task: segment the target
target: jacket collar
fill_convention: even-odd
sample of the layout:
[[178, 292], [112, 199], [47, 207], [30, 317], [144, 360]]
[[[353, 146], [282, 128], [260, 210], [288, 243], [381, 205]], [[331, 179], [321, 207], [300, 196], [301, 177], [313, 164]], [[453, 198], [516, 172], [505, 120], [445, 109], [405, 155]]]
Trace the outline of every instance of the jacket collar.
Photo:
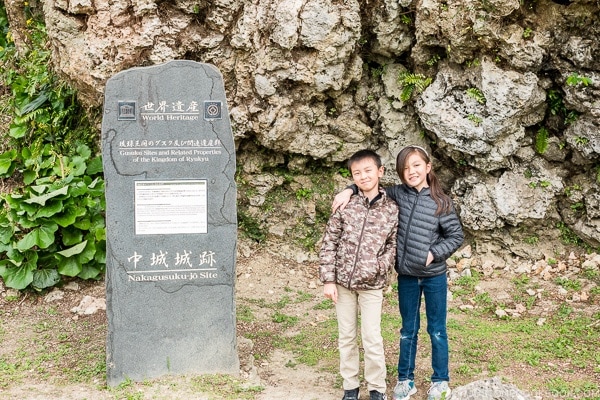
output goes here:
[[[381, 186], [379, 186], [378, 189], [379, 195], [377, 196], [371, 201], [369, 203], [371, 206], [377, 203], [379, 203], [387, 197], [387, 195], [385, 189]], [[364, 201], [368, 201], [366, 197], [360, 189], [358, 189], [358, 196], [360, 196], [363, 200]]]

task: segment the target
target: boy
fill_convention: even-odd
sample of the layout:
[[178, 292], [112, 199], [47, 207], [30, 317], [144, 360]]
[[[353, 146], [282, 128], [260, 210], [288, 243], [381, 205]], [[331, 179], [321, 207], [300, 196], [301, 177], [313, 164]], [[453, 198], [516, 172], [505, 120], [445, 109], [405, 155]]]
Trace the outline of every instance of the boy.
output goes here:
[[344, 400], [358, 400], [359, 388], [359, 359], [357, 337], [359, 307], [361, 316], [361, 332], [365, 363], [364, 374], [371, 400], [386, 400], [386, 368], [380, 323], [384, 288], [388, 286], [388, 276], [394, 264], [396, 253], [396, 238], [398, 219], [398, 208], [395, 202], [389, 198], [378, 183], [384, 172], [380, 156], [371, 150], [361, 150], [352, 155], [348, 162], [348, 167], [359, 190], [344, 209], [336, 211], [328, 222], [320, 253], [320, 279], [324, 284], [324, 295], [335, 303], [339, 330], [340, 373], [343, 379]]

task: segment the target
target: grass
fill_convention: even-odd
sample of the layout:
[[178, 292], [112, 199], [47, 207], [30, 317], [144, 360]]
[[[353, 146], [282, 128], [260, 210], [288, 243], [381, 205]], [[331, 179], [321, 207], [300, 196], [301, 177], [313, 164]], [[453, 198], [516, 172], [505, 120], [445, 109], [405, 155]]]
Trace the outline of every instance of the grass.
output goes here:
[[232, 376], [218, 375], [205, 375], [192, 378], [192, 382], [197, 391], [207, 395], [209, 399], [222, 400], [235, 400], [254, 399], [256, 394], [262, 392], [263, 388], [260, 386], [249, 385], [242, 380], [233, 378]]
[[[507, 281], [509, 298], [498, 299], [482, 289], [486, 283], [480, 274], [457, 278], [450, 286], [454, 299], [448, 315], [448, 331], [451, 349], [451, 371], [454, 387], [487, 377], [500, 376], [532, 395], [569, 399], [600, 400], [600, 354], [596, 349], [600, 339], [600, 312], [593, 313], [562, 298], [554, 298], [549, 290], [541, 291], [539, 282], [526, 276], [517, 276]], [[187, 382], [172, 381], [168, 378], [139, 382], [126, 381], [114, 389], [105, 386], [105, 347], [106, 323], [102, 320], [87, 319], [76, 321], [65, 317], [64, 312], [54, 305], [29, 306], [37, 302], [30, 297], [25, 304], [4, 299], [0, 319], [0, 338], [6, 350], [0, 353], [0, 389], [40, 381], [63, 386], [76, 384], [91, 385], [116, 399], [144, 399], [143, 388], [170, 385], [176, 390], [187, 384], [186, 390], [216, 399], [254, 399], [265, 388], [240, 379], [225, 375], [207, 375], [190, 377]], [[335, 377], [338, 369], [337, 326], [333, 301], [323, 298], [317, 290], [298, 289], [289, 285], [272, 297], [237, 298], [237, 318], [239, 326], [248, 326], [238, 333], [253, 341], [255, 365], [270, 361], [273, 351], [279, 349], [290, 357], [282, 368], [297, 369], [301, 364]], [[398, 313], [397, 288], [394, 283], [385, 295], [382, 329], [386, 350], [387, 369], [390, 386], [395, 382], [399, 331], [401, 323]], [[420, 331], [417, 373], [421, 381], [429, 379], [431, 349], [426, 330], [426, 319], [422, 314], [422, 326]], [[523, 304], [532, 312], [543, 301], [556, 305], [542, 316], [526, 311], [519, 317], [498, 317], [495, 313], [496, 308], [513, 307], [515, 302]], [[574, 293], [586, 284], [580, 279], [598, 280], [598, 273], [583, 268], [580, 275], [550, 282]], [[597, 307], [600, 294], [591, 290], [589, 303]], [[457, 307], [460, 303], [473, 306], [468, 308]], [[335, 385], [341, 385], [339, 378], [334, 378]]]

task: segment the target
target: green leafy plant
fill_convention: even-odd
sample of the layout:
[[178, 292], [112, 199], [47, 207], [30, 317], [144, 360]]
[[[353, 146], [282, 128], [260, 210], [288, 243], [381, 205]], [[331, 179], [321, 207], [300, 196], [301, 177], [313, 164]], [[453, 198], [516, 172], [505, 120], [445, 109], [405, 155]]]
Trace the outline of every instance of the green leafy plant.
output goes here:
[[564, 122], [567, 125], [569, 125], [576, 121], [579, 117], [579, 114], [575, 111], [570, 111], [566, 114]]
[[568, 110], [564, 104], [562, 95], [560, 91], [552, 89], [547, 91], [547, 101], [549, 106], [549, 110], [551, 115], [562, 116], [564, 117], [564, 124], [568, 125], [576, 121], [579, 115], [576, 111]]
[[0, 155], [0, 177], [11, 177], [16, 182], [11, 192], [0, 196], [0, 275], [8, 287], [23, 289], [30, 287], [40, 290], [55, 285], [65, 276], [86, 279], [99, 279], [103, 274], [105, 265], [104, 184], [102, 177], [102, 162], [97, 154], [97, 132], [89, 121], [86, 113], [76, 101], [75, 91], [57, 79], [49, 68], [50, 52], [46, 44], [47, 38], [43, 23], [29, 15], [27, 33], [29, 41], [28, 53], [17, 54], [10, 42], [5, 18], [1, 17], [3, 44], [1, 78], [12, 94], [3, 111], [13, 116], [5, 141], [9, 150]]
[[560, 233], [561, 240], [564, 244], [583, 245], [583, 240], [576, 235], [565, 223], [561, 221], [556, 224], [556, 226]]
[[398, 83], [402, 86], [401, 99], [403, 101], [408, 101], [412, 97], [415, 92], [419, 93], [425, 90], [432, 82], [432, 78], [419, 74], [411, 73], [407, 71], [399, 73], [398, 79]]
[[484, 120], [480, 117], [474, 114], [469, 114], [468, 116], [467, 114], [467, 119], [472, 122], [477, 126], [479, 126], [483, 121]]
[[475, 60], [469, 60], [466, 62], [466, 66], [469, 68], [474, 67], [478, 67], [481, 65], [481, 61], [477, 58], [473, 59]]
[[46, 145], [41, 154], [34, 158], [26, 147], [21, 154], [27, 155], [26, 164], [35, 164], [40, 178], [31, 181], [32, 185], [23, 187], [16, 193], [3, 195], [1, 199], [3, 207], [0, 211], [0, 274], [8, 287], [23, 289], [30, 285], [36, 289], [48, 288], [59, 282], [61, 275], [86, 279], [97, 279], [103, 275], [105, 259], [104, 182], [100, 176], [92, 177], [102, 172], [99, 158], [93, 158], [90, 149], [80, 144], [74, 157], [59, 157], [52, 153], [51, 146]]
[[302, 188], [298, 188], [295, 193], [296, 197], [298, 200], [309, 199], [311, 198], [313, 194], [313, 190], [312, 189]]
[[351, 174], [348, 168], [344, 167], [342, 167], [338, 170], [339, 172], [339, 173], [342, 177], [347, 178], [351, 177]]
[[426, 64], [430, 66], [433, 66], [438, 63], [438, 62], [441, 58], [438, 54], [434, 54], [429, 60], [427, 60]]
[[573, 184], [575, 185], [567, 186], [564, 191], [564, 192], [567, 197], [571, 197], [575, 191], [581, 191], [582, 189], [581, 185], [577, 184]]
[[576, 202], [578, 203], [575, 203], [570, 206], [571, 210], [575, 211], [576, 212], [584, 211], [585, 210], [585, 206], [584, 203], [580, 202]]
[[467, 89], [466, 92], [468, 96], [474, 99], [479, 103], [481, 104], [485, 104], [486, 103], [486, 99], [484, 95], [478, 88], [473, 87]]
[[573, 72], [572, 74], [567, 77], [566, 81], [567, 85], [572, 86], [578, 86], [579, 84], [583, 84], [584, 86], [588, 86], [592, 84], [592, 79], [588, 77], [582, 76], [580, 76], [577, 72]]
[[549, 106], [550, 113], [553, 115], [557, 115], [566, 111], [566, 108], [563, 101], [563, 97], [558, 90], [549, 89], [547, 93], [547, 99]]
[[528, 28], [525, 28], [522, 35], [524, 39], [527, 39], [531, 37], [533, 33], [533, 31], [530, 27], [526, 27]]
[[378, 79], [384, 74], [385, 70], [385, 66], [379, 66], [379, 67], [371, 69], [371, 74], [374, 79]]
[[538, 244], [539, 240], [538, 236], [531, 236], [525, 239], [525, 243], [532, 245], [534, 245]]
[[238, 220], [238, 225], [241, 231], [249, 238], [257, 242], [262, 242], [266, 239], [267, 235], [266, 230], [263, 228], [258, 220], [247, 213], [240, 209], [237, 214]]
[[549, 134], [547, 129], [543, 127], [541, 127], [537, 132], [535, 140], [535, 146], [536, 150], [539, 154], [543, 154], [546, 152], [548, 145], [548, 138]]
[[4, 59], [5, 55], [7, 51], [11, 51], [15, 47], [10, 39], [9, 28], [9, 23], [6, 11], [3, 2], [0, 6], [0, 59]]
[[563, 288], [568, 289], [575, 291], [577, 291], [581, 290], [582, 285], [580, 281], [576, 280], [574, 280], [562, 277], [557, 277], [554, 282], [558, 285], [562, 286]]
[[412, 23], [412, 19], [410, 16], [411, 11], [407, 13], [402, 13], [400, 16], [400, 22], [406, 25], [410, 25]]

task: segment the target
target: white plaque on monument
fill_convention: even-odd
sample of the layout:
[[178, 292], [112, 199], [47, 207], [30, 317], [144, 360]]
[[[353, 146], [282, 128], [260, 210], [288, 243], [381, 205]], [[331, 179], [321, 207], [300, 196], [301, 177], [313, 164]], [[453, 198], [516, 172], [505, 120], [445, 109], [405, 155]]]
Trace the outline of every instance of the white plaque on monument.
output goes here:
[[207, 180], [184, 180], [182, 181], [135, 181], [135, 188], [134, 206], [135, 214], [135, 234], [139, 235], [152, 234], [180, 234], [207, 233]]

